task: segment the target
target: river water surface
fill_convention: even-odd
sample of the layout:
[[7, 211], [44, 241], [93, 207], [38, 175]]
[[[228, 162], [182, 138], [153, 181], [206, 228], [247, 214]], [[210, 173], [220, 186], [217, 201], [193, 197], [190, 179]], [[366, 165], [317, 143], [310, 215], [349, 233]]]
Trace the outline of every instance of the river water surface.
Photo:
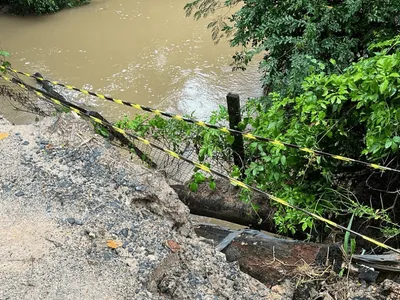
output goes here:
[[[230, 65], [235, 49], [230, 48], [228, 42], [223, 40], [216, 46], [211, 39], [211, 33], [206, 27], [211, 19], [195, 21], [191, 18], [186, 18], [183, 8], [188, 0], [92, 0], [91, 4], [74, 9], [67, 9], [52, 15], [34, 17], [0, 16], [0, 47], [11, 53], [10, 61], [15, 68], [30, 72], [39, 71], [46, 77], [129, 101], [181, 114], [189, 114], [193, 112], [197, 118], [205, 119], [220, 104], [225, 104], [225, 97], [228, 92], [239, 93], [242, 100], [262, 95], [262, 91], [256, 64], [251, 65], [246, 72], [232, 72]], [[96, 109], [112, 120], [136, 113], [133, 109], [106, 102], [102, 100], [68, 91], [62, 94]]]

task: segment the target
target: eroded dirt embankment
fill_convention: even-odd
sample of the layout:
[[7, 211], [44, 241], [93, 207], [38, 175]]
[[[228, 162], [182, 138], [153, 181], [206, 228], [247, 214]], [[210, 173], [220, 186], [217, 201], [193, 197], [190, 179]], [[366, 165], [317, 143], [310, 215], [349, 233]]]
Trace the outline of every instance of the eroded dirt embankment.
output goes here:
[[292, 297], [272, 292], [256, 280], [239, 271], [237, 264], [228, 264], [223, 254], [217, 252], [194, 235], [189, 219], [189, 212], [163, 178], [155, 173], [121, 158], [117, 150], [106, 141], [94, 135], [88, 123], [71, 116], [62, 115], [59, 119], [47, 118], [37, 124], [14, 126], [0, 117], [0, 132], [10, 134], [0, 141], [0, 290], [0, 299], [265, 299], [283, 299]]

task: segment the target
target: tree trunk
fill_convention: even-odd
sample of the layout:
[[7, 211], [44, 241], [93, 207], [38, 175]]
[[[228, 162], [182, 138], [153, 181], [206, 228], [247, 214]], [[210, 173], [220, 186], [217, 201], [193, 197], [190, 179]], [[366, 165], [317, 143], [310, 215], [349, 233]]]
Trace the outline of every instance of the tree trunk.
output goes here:
[[[253, 203], [257, 204], [260, 208], [256, 214], [250, 204], [242, 202], [239, 198], [239, 190], [224, 180], [217, 180], [216, 189], [211, 191], [207, 183], [201, 184], [197, 192], [193, 192], [185, 185], [172, 185], [172, 187], [177, 193], [181, 201], [185, 203], [189, 208], [192, 214], [215, 218], [235, 223], [253, 228], [266, 230], [271, 232], [275, 232], [275, 227], [273, 219], [276, 208], [271, 206], [269, 199], [259, 194], [253, 194], [252, 199]], [[258, 223], [261, 216], [262, 222]]]
[[237, 231], [224, 228], [219, 226], [207, 224], [198, 224], [195, 228], [197, 235], [211, 240], [216, 245], [216, 249], [225, 253], [227, 261], [233, 262], [234, 261], [238, 262], [241, 270], [269, 286], [273, 286], [281, 282], [285, 279], [290, 279], [301, 276], [309, 277], [309, 265], [320, 266], [325, 270], [329, 264], [336, 271], [340, 270], [343, 259], [339, 245], [335, 244], [331, 245], [324, 244], [308, 243], [289, 239], [281, 238], [276, 235], [263, 233], [255, 230], [246, 229]]

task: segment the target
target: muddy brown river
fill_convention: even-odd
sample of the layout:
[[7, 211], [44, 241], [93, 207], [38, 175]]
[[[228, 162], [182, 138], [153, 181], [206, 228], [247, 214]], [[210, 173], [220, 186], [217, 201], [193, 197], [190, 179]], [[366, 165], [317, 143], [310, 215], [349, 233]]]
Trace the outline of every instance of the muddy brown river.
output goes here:
[[[225, 104], [225, 97], [228, 92], [239, 93], [243, 101], [249, 97], [261, 96], [262, 91], [256, 64], [252, 64], [245, 72], [232, 72], [230, 65], [235, 49], [230, 48], [227, 41], [222, 41], [216, 46], [211, 39], [211, 33], [206, 27], [211, 19], [195, 21], [191, 18], [186, 18], [183, 8], [187, 0], [144, 0], [140, 1], [126, 0], [93, 0], [90, 5], [73, 9], [67, 9], [53, 15], [34, 17], [0, 16], [0, 47], [11, 53], [10, 61], [15, 68], [30, 72], [39, 71], [46, 77], [129, 101], [181, 114], [193, 114], [198, 118], [204, 119], [220, 104]], [[94, 108], [113, 120], [120, 118], [125, 114], [132, 115], [138, 111], [66, 90], [63, 94], [69, 98]], [[24, 118], [19, 116], [17, 122], [23, 122]]]

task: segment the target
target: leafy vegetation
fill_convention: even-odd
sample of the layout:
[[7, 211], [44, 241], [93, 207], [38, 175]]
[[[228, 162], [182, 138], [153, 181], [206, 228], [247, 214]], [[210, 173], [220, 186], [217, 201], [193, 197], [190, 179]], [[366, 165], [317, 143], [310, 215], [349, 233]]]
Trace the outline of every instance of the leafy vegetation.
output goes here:
[[11, 55], [8, 52], [0, 49], [0, 64], [5, 67], [6, 67], [10, 66], [10, 64], [6, 59]]
[[[165, 119], [159, 116], [149, 118], [142, 115], [137, 115], [133, 120], [129, 120], [126, 116], [123, 120], [118, 121], [115, 125], [121, 128], [133, 131], [137, 136], [150, 138], [159, 144], [183, 156], [188, 147], [195, 147], [198, 158], [205, 166], [210, 166], [210, 162], [206, 162], [208, 157], [218, 161], [229, 161], [232, 154], [229, 147], [234, 139], [230, 136], [227, 138], [214, 130], [208, 130], [198, 126], [188, 123], [172, 119]], [[206, 177], [202, 172], [196, 172], [193, 176], [193, 181], [188, 184], [193, 191], [197, 191], [199, 183], [208, 182], [211, 189], [215, 189], [216, 183], [212, 177]], [[218, 120], [222, 115], [226, 116], [226, 110], [221, 106], [220, 116], [214, 113], [210, 121], [211, 123], [215, 124], [218, 117]]]
[[25, 15], [26, 14], [42, 14], [53, 13], [58, 11], [66, 7], [75, 7], [90, 3], [90, 0], [6, 0], [5, 3], [10, 5], [14, 13]]
[[[389, 49], [378, 52], [372, 57], [355, 63], [339, 75], [328, 75], [323, 72], [307, 77], [301, 86], [305, 91], [296, 98], [284, 97], [278, 94], [271, 94], [271, 107], [267, 108], [261, 101], [251, 101], [247, 106], [247, 115], [246, 122], [253, 127], [256, 134], [315, 149], [323, 149], [327, 151], [349, 157], [380, 162], [391, 161], [394, 168], [399, 166], [400, 125], [400, 95], [398, 89], [400, 82], [400, 52], [394, 47], [400, 42], [398, 38], [391, 41], [393, 53], [389, 54]], [[354, 212], [358, 216], [365, 216], [365, 212], [360, 211], [350, 198], [331, 191], [332, 185], [337, 189], [346, 189], [353, 188], [370, 176], [372, 171], [363, 167], [345, 164], [337, 160], [304, 155], [294, 149], [284, 151], [280, 146], [253, 142], [248, 146], [250, 163], [247, 173], [246, 181], [251, 184], [256, 184], [266, 190], [271, 190], [281, 197], [291, 199], [292, 203], [323, 214], [328, 211], [337, 213]], [[276, 215], [277, 225], [284, 231], [296, 231], [295, 226], [302, 223], [302, 231], [312, 226], [312, 220], [293, 210], [285, 208]], [[342, 202], [346, 202], [345, 210]]]
[[[400, 1], [346, 0], [303, 0], [299, 1], [243, 0], [193, 0], [185, 6], [187, 16], [193, 15], [195, 19], [211, 15], [215, 18], [209, 25], [215, 43], [226, 37], [232, 46], [243, 48], [234, 55], [233, 69], [244, 69], [248, 62], [263, 55], [260, 65], [262, 71], [266, 97], [249, 101], [244, 109], [243, 128], [251, 128], [256, 134], [315, 149], [321, 149], [341, 155], [390, 165], [395, 168], [399, 168], [400, 125], [399, 62]], [[399, 174], [382, 174], [371, 169], [313, 155], [306, 155], [293, 149], [285, 149], [278, 145], [266, 144], [255, 141], [246, 145], [246, 183], [268, 190], [296, 205], [319, 214], [335, 217], [343, 224], [349, 224], [349, 217], [368, 219], [368, 224], [378, 225], [382, 234], [388, 238], [399, 234], [398, 220], [390, 221], [400, 211], [396, 201], [400, 193]], [[310, 235], [318, 232], [311, 218], [289, 208], [280, 207], [274, 219], [280, 232], [294, 233], [309, 230]], [[353, 227], [361, 222], [351, 218]], [[243, 194], [244, 201], [249, 195]]]
[[[400, 164], [400, 89], [400, 36], [371, 47], [370, 58], [363, 58], [337, 74], [322, 71], [308, 76], [302, 83], [303, 92], [296, 97], [290, 97], [270, 92], [269, 101], [250, 100], [244, 108], [242, 128], [251, 128], [254, 134], [314, 149], [323, 149], [329, 152], [362, 160], [366, 160], [399, 168]], [[400, 179], [398, 175], [390, 173], [382, 174], [362, 165], [355, 165], [329, 158], [316, 156], [278, 145], [256, 141], [247, 141], [245, 145], [246, 155], [245, 182], [269, 192], [309, 211], [332, 218], [342, 220], [346, 225], [351, 216], [366, 220], [371, 224], [384, 224], [382, 234], [389, 238], [399, 233], [399, 228], [390, 218], [396, 214], [395, 198], [398, 194]], [[225, 134], [211, 129], [204, 129], [177, 120], [165, 120], [159, 117], [145, 120], [141, 115], [133, 121], [126, 120], [119, 123], [120, 126], [133, 129], [136, 133], [172, 141], [176, 145], [175, 152], [183, 141], [195, 143], [199, 161], [225, 160], [231, 161], [231, 151], [229, 147], [232, 142], [232, 137], [226, 138]], [[307, 231], [309, 236], [323, 235], [323, 230], [317, 228], [312, 218], [290, 208], [279, 206], [274, 220], [280, 232], [292, 234]], [[211, 122], [225, 121], [227, 116], [226, 109], [222, 108], [219, 112], [214, 112]], [[195, 189], [197, 184], [208, 179], [204, 176], [195, 175], [191, 187]], [[368, 189], [369, 198], [364, 199], [362, 193], [353, 191], [361, 188]], [[232, 167], [231, 176], [238, 177], [240, 172], [237, 167]], [[250, 195], [243, 192], [242, 199], [248, 203]], [[332, 59], [330, 64], [338, 68], [336, 61]], [[320, 69], [324, 70], [328, 67], [321, 64]], [[381, 189], [390, 193], [380, 193]], [[364, 183], [371, 184], [369, 189]], [[372, 182], [378, 182], [372, 187]]]
[[[187, 15], [193, 15], [195, 19], [208, 16], [217, 12], [221, 11], [209, 25], [212, 30], [212, 38], [217, 41], [227, 36], [232, 46], [238, 46], [244, 49], [234, 55], [234, 68], [244, 68], [249, 61], [259, 54], [265, 55], [260, 65], [264, 73], [263, 82], [267, 91], [279, 92], [283, 95], [298, 95], [301, 91], [302, 82], [305, 77], [320, 70], [320, 63], [325, 64], [324, 72], [328, 74], [335, 73], [368, 54], [368, 45], [372, 42], [393, 38], [399, 31], [400, 0], [383, 1], [367, 0], [285, 0], [281, 1], [269, 0], [195, 0], [187, 4], [185, 8]], [[241, 7], [233, 13], [227, 9], [237, 5]], [[327, 64], [332, 57], [337, 63], [332, 65]]]

